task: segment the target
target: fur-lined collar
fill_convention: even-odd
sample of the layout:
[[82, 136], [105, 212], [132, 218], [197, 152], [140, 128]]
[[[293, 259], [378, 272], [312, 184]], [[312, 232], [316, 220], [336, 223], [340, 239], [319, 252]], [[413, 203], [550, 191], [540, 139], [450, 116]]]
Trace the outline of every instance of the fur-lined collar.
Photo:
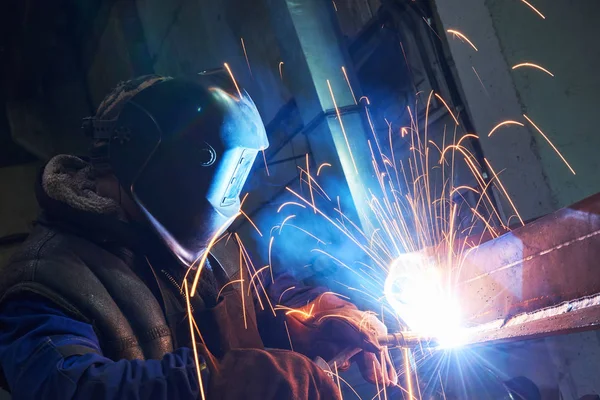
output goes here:
[[110, 198], [100, 196], [96, 192], [96, 180], [94, 172], [90, 164], [78, 157], [69, 155], [57, 155], [49, 161], [43, 170], [41, 182], [43, 190], [47, 196], [57, 201], [64, 203], [70, 207], [82, 211], [116, 217], [121, 220], [125, 220], [124, 213], [118, 202]]

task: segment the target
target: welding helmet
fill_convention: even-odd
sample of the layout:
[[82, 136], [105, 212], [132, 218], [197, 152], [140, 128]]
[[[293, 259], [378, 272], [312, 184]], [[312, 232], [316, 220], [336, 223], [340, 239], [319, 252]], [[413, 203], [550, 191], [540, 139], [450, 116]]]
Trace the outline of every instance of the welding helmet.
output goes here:
[[211, 239], [227, 228], [239, 211], [240, 205], [239, 196], [258, 152], [268, 146], [265, 129], [255, 105], [246, 92], [236, 87], [221, 84], [224, 80], [220, 71], [213, 71], [197, 81], [150, 76], [123, 83], [104, 100], [95, 117], [84, 119], [84, 130], [94, 138], [92, 163], [96, 169], [108, 168], [118, 179], [121, 185], [142, 211], [150, 225], [184, 266], [191, 266], [206, 250]]

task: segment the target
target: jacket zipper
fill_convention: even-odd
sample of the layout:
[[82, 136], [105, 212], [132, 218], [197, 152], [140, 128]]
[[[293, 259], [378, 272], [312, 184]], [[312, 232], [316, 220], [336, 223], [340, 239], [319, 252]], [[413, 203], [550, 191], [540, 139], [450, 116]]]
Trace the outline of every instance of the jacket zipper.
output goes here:
[[[165, 270], [161, 268], [161, 271], [167, 278], [170, 283], [176, 288], [177, 288], [178, 292], [186, 304], [187, 304], [187, 300], [182, 288], [177, 282], [174, 277]], [[194, 308], [190, 301], [190, 307], [192, 312], [194, 312]]]

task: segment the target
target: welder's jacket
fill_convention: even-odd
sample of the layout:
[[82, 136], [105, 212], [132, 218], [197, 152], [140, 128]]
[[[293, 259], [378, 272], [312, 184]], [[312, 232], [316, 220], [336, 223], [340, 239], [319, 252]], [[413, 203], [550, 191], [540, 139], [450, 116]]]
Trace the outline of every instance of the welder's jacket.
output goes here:
[[[83, 209], [52, 197], [52, 189], [40, 183], [37, 196], [44, 213], [24, 245], [0, 271], [0, 360], [3, 377], [15, 396], [22, 398], [95, 398], [99, 399], [128, 398], [184, 399], [198, 398], [199, 390], [191, 347], [187, 306], [179, 284], [184, 280], [183, 271], [163, 248], [115, 214]], [[318, 367], [303, 356], [285, 351], [266, 351], [258, 328], [252, 293], [241, 293], [231, 285], [225, 286], [227, 275], [214, 259], [203, 271], [197, 295], [191, 301], [195, 319], [207, 347], [198, 344], [200, 356], [208, 365], [207, 398], [274, 398], [335, 398], [337, 392], [332, 382]], [[280, 328], [274, 318], [264, 326], [266, 345], [274, 346], [284, 342], [277, 334]], [[301, 296], [311, 296], [308, 289]]]

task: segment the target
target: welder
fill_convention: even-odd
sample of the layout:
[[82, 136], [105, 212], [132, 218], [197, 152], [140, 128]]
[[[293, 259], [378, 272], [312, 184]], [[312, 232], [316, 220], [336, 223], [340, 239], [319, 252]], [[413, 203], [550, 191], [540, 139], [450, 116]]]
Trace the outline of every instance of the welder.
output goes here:
[[[84, 131], [93, 139], [89, 158], [58, 154], [47, 163], [39, 175], [36, 191], [42, 213], [28, 239], [0, 271], [0, 360], [2, 385], [17, 399], [199, 399], [202, 386], [206, 399], [324, 399], [340, 397], [335, 381], [312, 361], [318, 357], [327, 361], [352, 348], [362, 351], [336, 366], [342, 368], [356, 361], [364, 377], [371, 382], [394, 384], [397, 378], [386, 351], [377, 344], [377, 336], [386, 334], [385, 326], [370, 315], [321, 288], [307, 287], [285, 275], [265, 280], [265, 289], [272, 301], [298, 310], [312, 309], [310, 318], [303, 312], [273, 314], [256, 293], [241, 289], [232, 281], [249, 280], [244, 268], [239, 276], [228, 276], [219, 260], [211, 255], [203, 256], [212, 242], [240, 210], [240, 192], [258, 152], [268, 145], [265, 130], [255, 105], [245, 91], [211, 83], [161, 77], [152, 75], [121, 83], [103, 100], [94, 117], [84, 119]], [[200, 267], [202, 272], [196, 293], [189, 302], [202, 341], [197, 339], [198, 366], [195, 361], [183, 283], [191, 280]], [[206, 259], [204, 266], [198, 266], [198, 259]], [[202, 372], [199, 383], [196, 367]]]

